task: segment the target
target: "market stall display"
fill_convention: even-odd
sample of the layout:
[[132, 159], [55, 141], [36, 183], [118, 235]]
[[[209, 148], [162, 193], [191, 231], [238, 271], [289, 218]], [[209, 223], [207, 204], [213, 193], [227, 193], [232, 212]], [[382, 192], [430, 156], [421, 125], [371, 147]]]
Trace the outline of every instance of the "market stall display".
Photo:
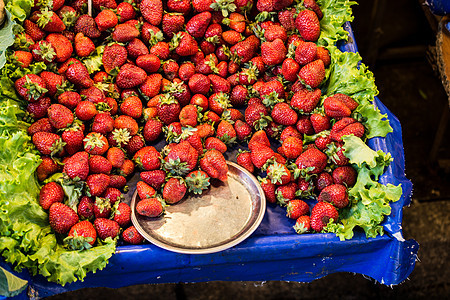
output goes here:
[[[193, 14], [160, 14], [146, 10], [151, 1], [142, 1], [136, 14], [142, 13], [143, 24], [117, 10], [122, 19], [109, 23], [112, 9], [105, 9], [94, 18], [83, 13], [74, 24], [75, 36], [53, 33], [64, 31], [69, 14], [52, 23], [57, 29], [42, 21], [42, 15], [59, 16], [45, 7], [33, 12], [19, 0], [7, 2], [7, 22], [2, 30], [8, 51], [3, 52], [2, 85], [2, 138], [6, 169], [0, 201], [4, 209], [0, 216], [5, 233], [0, 250], [5, 260], [17, 269], [26, 268], [20, 275], [27, 278], [33, 291], [42, 296], [89, 286], [121, 286], [143, 283], [174, 282], [194, 282], [210, 280], [287, 280], [310, 281], [336, 271], [348, 271], [366, 274], [386, 284], [398, 284], [413, 270], [418, 246], [414, 241], [404, 241], [401, 235], [402, 207], [410, 202], [411, 184], [405, 177], [400, 123], [378, 100], [372, 73], [361, 63], [351, 32], [351, 1], [287, 1], [276, 8], [260, 0], [247, 16], [243, 4], [231, 1], [216, 1], [201, 9], [195, 1]], [[135, 246], [123, 233], [136, 225], [136, 213], [148, 217], [148, 209], [138, 209], [119, 225], [126, 213], [118, 213], [120, 205], [126, 210], [135, 191], [142, 202], [152, 199], [155, 204], [177, 206], [187, 193], [201, 194], [216, 182], [227, 182], [228, 169], [224, 159], [236, 161], [259, 177], [267, 202], [266, 214], [257, 230], [242, 243], [224, 251], [203, 256], [173, 253], [150, 244]], [[86, 216], [80, 214], [81, 198], [95, 198], [94, 235], [78, 243], [68, 243], [80, 237], [70, 229]], [[39, 168], [46, 159], [51, 166], [59, 156], [63, 168], [40, 173]], [[63, 134], [81, 133], [82, 142], [70, 149]], [[27, 35], [31, 35], [32, 61], [26, 68], [18, 66], [28, 54]], [[58, 192], [58, 200], [44, 201], [42, 185]], [[69, 41], [73, 38], [74, 50], [67, 55], [56, 41]], [[128, 180], [128, 191], [123, 189], [123, 179], [132, 177], [134, 168], [140, 172], [137, 182]], [[172, 19], [187, 19], [185, 31]], [[306, 211], [296, 214], [294, 204], [306, 206]], [[50, 130], [29, 117], [48, 121]], [[160, 52], [162, 45], [166, 45], [171, 59]], [[158, 182], [149, 177], [162, 173], [163, 179]], [[113, 159], [114, 151], [121, 155], [121, 164]], [[62, 217], [54, 211], [64, 211], [73, 217]], [[50, 94], [47, 107], [40, 101]], [[164, 219], [163, 210], [152, 217]], [[239, 155], [247, 155], [247, 161], [240, 161]], [[113, 212], [103, 215], [105, 207]]]

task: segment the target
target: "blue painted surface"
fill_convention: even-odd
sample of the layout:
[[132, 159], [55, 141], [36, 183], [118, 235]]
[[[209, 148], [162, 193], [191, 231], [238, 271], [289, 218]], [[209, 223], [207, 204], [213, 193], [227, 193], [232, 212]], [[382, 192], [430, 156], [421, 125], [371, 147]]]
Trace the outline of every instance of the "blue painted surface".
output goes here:
[[[404, 281], [414, 269], [419, 245], [415, 240], [402, 240], [401, 233], [402, 207], [411, 204], [412, 182], [405, 177], [405, 165], [401, 126], [399, 121], [383, 104], [379, 99], [375, 97], [375, 105], [387, 116], [394, 131], [385, 138], [374, 138], [368, 141], [368, 145], [373, 149], [391, 153], [394, 160], [379, 181], [385, 184], [390, 183], [395, 185], [402, 184], [403, 193], [400, 200], [391, 204], [392, 212], [382, 223], [387, 234], [368, 240], [362, 232], [356, 233], [353, 239], [341, 242], [334, 234], [309, 234], [299, 235], [293, 232], [292, 227], [295, 221], [288, 219], [285, 215], [285, 208], [269, 204], [265, 216], [260, 226], [247, 240], [236, 246], [221, 252], [202, 255], [188, 255], [171, 252], [150, 244], [135, 246], [119, 246], [106, 268], [94, 274], [90, 272], [83, 282], [74, 282], [63, 287], [49, 282], [42, 276], [30, 277], [26, 270], [17, 276], [30, 281], [31, 286], [41, 298], [73, 290], [90, 287], [108, 287], [113, 288], [141, 284], [218, 281], [286, 281], [309, 282], [335, 272], [351, 272], [366, 275], [386, 285], [395, 285]], [[356, 52], [357, 48], [350, 24], [346, 23], [344, 27], [350, 34], [349, 43], [339, 45], [342, 51]], [[16, 299], [28, 299], [27, 293], [21, 293]]]
[[424, 2], [430, 9], [430, 11], [434, 14], [442, 16], [446, 15], [450, 13], [450, 1], [448, 0], [428, 0]]

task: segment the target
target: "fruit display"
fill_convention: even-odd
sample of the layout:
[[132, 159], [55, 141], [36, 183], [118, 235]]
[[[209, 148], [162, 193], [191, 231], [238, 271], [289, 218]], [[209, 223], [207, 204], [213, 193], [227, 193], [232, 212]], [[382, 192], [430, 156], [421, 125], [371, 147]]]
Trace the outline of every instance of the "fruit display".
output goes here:
[[[0, 143], [3, 150], [0, 204], [0, 252], [7, 262], [63, 285], [85, 277], [86, 273], [104, 268], [118, 245], [142, 244], [146, 241], [131, 223], [131, 208], [125, 198], [130, 178], [138, 173], [136, 214], [150, 218], [164, 218], [164, 208], [184, 200], [189, 195], [201, 195], [215, 181], [227, 182], [227, 160], [235, 161], [257, 177], [269, 205], [284, 207], [287, 218], [292, 219], [292, 231], [301, 234], [335, 233], [341, 240], [352, 239], [355, 230], [363, 230], [369, 239], [383, 234], [382, 220], [391, 213], [389, 203], [401, 199], [401, 185], [382, 184], [377, 181], [393, 159], [389, 153], [371, 150], [366, 143], [369, 138], [386, 136], [392, 129], [387, 118], [372, 104], [377, 91], [372, 73], [362, 64], [357, 53], [343, 52], [335, 45], [348, 37], [341, 25], [352, 20], [351, 7], [356, 2], [345, 0], [168, 0], [92, 1], [93, 11], [89, 16], [87, 0], [6, 0], [7, 21], [1, 30], [0, 77]], [[64, 263], [69, 255], [73, 264]]]

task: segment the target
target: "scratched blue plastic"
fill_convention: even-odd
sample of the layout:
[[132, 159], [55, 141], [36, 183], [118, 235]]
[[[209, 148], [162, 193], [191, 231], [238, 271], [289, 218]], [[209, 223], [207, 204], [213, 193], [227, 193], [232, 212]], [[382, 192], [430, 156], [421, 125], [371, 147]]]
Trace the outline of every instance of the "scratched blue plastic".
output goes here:
[[[90, 287], [108, 287], [113, 288], [141, 284], [218, 281], [286, 281], [309, 282], [335, 272], [350, 272], [366, 275], [381, 283], [388, 285], [395, 285], [404, 281], [414, 269], [419, 245], [415, 240], [403, 240], [401, 233], [402, 209], [411, 203], [412, 182], [405, 177], [405, 166], [401, 124], [397, 118], [383, 105], [379, 99], [375, 97], [375, 105], [387, 116], [394, 131], [385, 138], [374, 138], [368, 141], [368, 145], [373, 149], [391, 153], [394, 160], [379, 181], [384, 184], [402, 185], [403, 193], [399, 201], [391, 204], [392, 212], [383, 223], [386, 232], [384, 236], [367, 239], [363, 232], [357, 232], [352, 240], [341, 241], [333, 234], [310, 234], [298, 235], [294, 233], [292, 228], [294, 221], [285, 217], [285, 209], [275, 205], [269, 205], [261, 225], [248, 239], [236, 246], [218, 253], [199, 255], [190, 255], [174, 253], [150, 244], [135, 246], [119, 246], [105, 269], [88, 275], [83, 282], [76, 282], [62, 286], [49, 282], [42, 276], [30, 277], [26, 270], [17, 276], [29, 280], [30, 285], [41, 298], [73, 290]], [[338, 45], [342, 51], [358, 52], [350, 23], [345, 23], [344, 27], [350, 34], [348, 43]], [[27, 294], [23, 293], [15, 298], [28, 299]], [[10, 266], [0, 261], [0, 265], [10, 270]]]

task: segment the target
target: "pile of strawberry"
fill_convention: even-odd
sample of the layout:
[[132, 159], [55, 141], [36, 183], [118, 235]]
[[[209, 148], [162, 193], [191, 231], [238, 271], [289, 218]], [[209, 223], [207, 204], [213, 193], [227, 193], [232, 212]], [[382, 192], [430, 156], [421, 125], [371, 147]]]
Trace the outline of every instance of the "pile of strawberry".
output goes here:
[[[314, 0], [258, 0], [254, 6], [252, 0], [134, 0], [118, 3], [114, 0], [93, 0], [93, 16], [87, 15], [87, 0], [36, 1], [30, 17], [23, 22], [23, 30], [17, 33], [13, 56], [23, 69], [35, 62], [45, 62], [45, 71], [24, 76], [15, 81], [16, 92], [27, 102], [27, 111], [33, 120], [28, 132], [43, 159], [36, 172], [43, 185], [39, 199], [41, 206], [49, 212], [49, 222], [54, 231], [62, 236], [66, 245], [74, 249], [93, 246], [97, 239], [122, 237], [125, 242], [137, 244], [144, 240], [130, 222], [131, 208], [123, 201], [128, 179], [139, 170], [137, 213], [149, 217], [161, 217], [167, 204], [172, 205], [182, 200], [188, 193], [199, 194], [209, 188], [210, 180], [227, 181], [226, 151], [239, 148], [236, 161], [258, 177], [268, 202], [286, 206], [288, 217], [296, 220], [296, 232], [321, 232], [330, 220], [337, 221], [340, 209], [348, 205], [347, 189], [355, 183], [357, 173], [343, 154], [342, 136], [350, 134], [360, 137], [364, 136], [364, 127], [352, 113], [359, 103], [343, 93], [324, 98], [321, 90], [331, 58], [327, 49], [316, 44], [320, 34], [321, 9]], [[316, 196], [318, 201], [311, 210], [303, 199]], [[79, 190], [74, 199], [68, 199], [68, 190]], [[167, 146], [159, 150], [154, 147], [164, 138]]]

